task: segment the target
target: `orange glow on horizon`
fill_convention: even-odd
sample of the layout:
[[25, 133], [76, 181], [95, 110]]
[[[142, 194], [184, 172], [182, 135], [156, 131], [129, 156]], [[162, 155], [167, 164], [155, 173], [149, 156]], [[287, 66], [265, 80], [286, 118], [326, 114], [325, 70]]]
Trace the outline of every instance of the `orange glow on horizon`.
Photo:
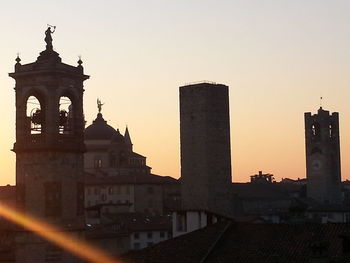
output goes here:
[[122, 263], [122, 261], [118, 260], [107, 255], [102, 251], [83, 241], [66, 234], [56, 227], [42, 221], [26, 215], [25, 216], [17, 211], [14, 210], [5, 205], [0, 203], [0, 215], [10, 221], [28, 230], [33, 232], [39, 236], [56, 245], [68, 251], [78, 257], [89, 262], [94, 263]]

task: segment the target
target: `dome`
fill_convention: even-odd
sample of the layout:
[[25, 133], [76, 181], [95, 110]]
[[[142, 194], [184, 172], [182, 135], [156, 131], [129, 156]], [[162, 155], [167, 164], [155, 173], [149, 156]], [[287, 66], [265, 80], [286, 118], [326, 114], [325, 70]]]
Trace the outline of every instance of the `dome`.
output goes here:
[[112, 139], [111, 137], [112, 143], [125, 143], [125, 141], [124, 137], [120, 132], [118, 128], [116, 132], [112, 137]]
[[85, 130], [84, 136], [85, 140], [110, 140], [117, 132], [114, 128], [107, 124], [107, 121], [104, 120], [101, 113], [98, 113], [97, 117], [93, 122], [92, 124], [88, 126]]

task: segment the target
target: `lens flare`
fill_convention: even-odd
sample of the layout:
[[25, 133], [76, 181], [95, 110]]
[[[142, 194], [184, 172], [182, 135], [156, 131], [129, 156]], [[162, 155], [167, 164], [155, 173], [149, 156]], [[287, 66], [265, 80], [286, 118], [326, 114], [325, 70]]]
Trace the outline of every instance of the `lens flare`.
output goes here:
[[0, 215], [10, 221], [30, 231], [31, 231], [54, 244], [68, 251], [78, 257], [89, 262], [94, 263], [122, 263], [121, 261], [111, 257], [99, 249], [98, 249], [83, 241], [66, 234], [58, 228], [42, 221], [26, 215], [24, 215], [16, 211], [5, 205], [0, 203]]

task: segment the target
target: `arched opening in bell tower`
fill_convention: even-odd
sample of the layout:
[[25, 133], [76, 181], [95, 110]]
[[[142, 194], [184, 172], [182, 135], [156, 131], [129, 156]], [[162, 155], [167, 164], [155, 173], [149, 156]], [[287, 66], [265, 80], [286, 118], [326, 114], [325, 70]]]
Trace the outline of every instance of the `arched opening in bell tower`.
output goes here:
[[320, 132], [320, 125], [318, 123], [314, 123], [311, 125], [311, 129], [312, 139], [317, 140], [319, 140], [321, 135]]
[[37, 96], [31, 95], [33, 96], [29, 96], [26, 102], [26, 113], [27, 123], [26, 127], [30, 130], [30, 134], [39, 134], [43, 133], [44, 129], [45, 118], [44, 115], [44, 110]]
[[59, 101], [59, 133], [62, 134], [72, 134], [73, 132], [73, 125], [74, 119], [73, 106], [72, 102], [70, 98], [66, 96], [62, 96]]
[[329, 138], [333, 138], [334, 134], [333, 133], [333, 128], [332, 124], [329, 124]]

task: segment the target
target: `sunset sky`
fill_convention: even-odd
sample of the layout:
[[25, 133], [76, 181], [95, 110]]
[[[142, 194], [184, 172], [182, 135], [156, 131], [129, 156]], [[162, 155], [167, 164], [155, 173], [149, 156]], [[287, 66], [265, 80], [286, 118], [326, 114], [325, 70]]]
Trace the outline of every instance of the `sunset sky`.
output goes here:
[[320, 105], [320, 95], [324, 109], [340, 112], [342, 179], [350, 179], [350, 113], [350, 1], [324, 0], [263, 0], [222, 1], [194, 0], [122, 1], [116, 0], [6, 1], [0, 0], [0, 87], [1, 91], [0, 138], [0, 184], [15, 184], [15, 154], [10, 151], [15, 140], [15, 118], [14, 82], [7, 74], [13, 71], [16, 56], [19, 52], [23, 64], [33, 62], [41, 51], [45, 49], [44, 33], [47, 24], [56, 25], [57, 29], [53, 36], [54, 49], [59, 52], [64, 63], [75, 65], [80, 54], [84, 63], [85, 73], [92, 76], [85, 83], [84, 107], [87, 124], [91, 124], [97, 113], [96, 101], [98, 97], [105, 103], [102, 112], [109, 124], [123, 132], [127, 123], [134, 145], [135, 151], [146, 156], [153, 173], [175, 177], [180, 177], [179, 135], [179, 102], [178, 87], [187, 83], [205, 80], [226, 84], [230, 87], [231, 127], [231, 145], [233, 173], [233, 181], [249, 181], [249, 176], [261, 170], [275, 175], [276, 179], [305, 177], [305, 149], [303, 112], [316, 112]]

